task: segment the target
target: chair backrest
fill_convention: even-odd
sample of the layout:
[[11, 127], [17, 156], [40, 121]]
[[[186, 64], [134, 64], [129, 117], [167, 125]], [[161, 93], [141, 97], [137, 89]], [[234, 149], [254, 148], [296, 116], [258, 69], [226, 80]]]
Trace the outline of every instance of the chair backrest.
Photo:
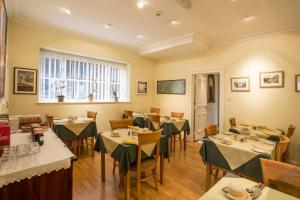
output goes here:
[[268, 186], [275, 189], [283, 192], [297, 197], [300, 198], [300, 167], [286, 163], [276, 161], [267, 159], [261, 159], [263, 158], [260, 159], [261, 163], [263, 176], [263, 183]]
[[96, 120], [97, 112], [87, 111], [87, 118], [93, 118], [95, 122]]
[[54, 127], [53, 126], [53, 116], [51, 115], [47, 115], [49, 114], [45, 115], [46, 120], [50, 128]]
[[133, 111], [125, 110], [124, 113], [124, 118], [129, 119], [133, 119]]
[[159, 156], [160, 150], [160, 141], [162, 130], [161, 128], [160, 130], [152, 132], [138, 134], [138, 155], [137, 164], [137, 168], [140, 169], [142, 158], [142, 146], [145, 145], [154, 143], [155, 145], [156, 150], [155, 153], [155, 162], [157, 165], [158, 154]]
[[204, 128], [205, 132], [205, 137], [207, 137], [218, 134], [218, 126], [214, 124], [210, 124], [212, 125], [209, 125]]
[[230, 126], [231, 128], [236, 127], [236, 119], [234, 118], [230, 118], [229, 120]]
[[290, 138], [291, 138], [294, 133], [296, 127], [293, 125], [289, 125], [287, 133], [287, 137]]
[[154, 113], [159, 114], [160, 112], [160, 108], [151, 107], [150, 109], [150, 113]]
[[161, 129], [160, 128], [160, 115], [148, 115], [148, 118], [154, 129], [155, 130]]
[[280, 137], [280, 141], [278, 141], [276, 151], [276, 155], [275, 160], [280, 161], [282, 161], [282, 155], [286, 152], [290, 141], [288, 137], [284, 135], [281, 135]]
[[183, 118], [184, 114], [185, 113], [179, 112], [171, 112], [171, 117], [182, 118]]
[[123, 128], [128, 128], [128, 126], [133, 126], [133, 122], [132, 119], [120, 119], [116, 120], [109, 120], [111, 127], [112, 130]]

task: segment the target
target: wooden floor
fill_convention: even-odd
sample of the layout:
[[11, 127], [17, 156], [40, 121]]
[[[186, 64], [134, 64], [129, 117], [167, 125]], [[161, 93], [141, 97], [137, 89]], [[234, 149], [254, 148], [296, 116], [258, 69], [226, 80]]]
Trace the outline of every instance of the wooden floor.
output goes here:
[[[158, 200], [164, 200], [168, 199], [175, 200], [198, 200], [205, 192], [205, 175], [206, 173], [204, 165], [199, 154], [200, 145], [196, 143], [187, 143], [187, 151], [180, 150], [178, 145], [175, 153], [170, 156], [170, 163], [165, 159], [165, 181], [163, 185], [159, 185], [159, 190], [157, 191], [151, 187], [152, 182], [150, 179], [149, 183], [142, 183], [141, 196], [143, 200], [153, 199]], [[112, 175], [112, 159], [108, 156], [106, 156], [106, 182], [102, 184], [100, 177], [100, 153], [95, 152], [95, 156], [91, 157], [87, 151], [85, 154], [79, 157], [78, 161], [74, 163], [73, 180], [73, 199], [78, 200], [94, 200], [98, 199], [105, 200], [111, 200], [124, 199], [124, 194], [123, 190], [120, 190], [118, 186], [119, 181], [117, 172], [115, 176]], [[132, 199], [134, 199], [135, 191], [135, 183], [132, 179], [131, 192]]]

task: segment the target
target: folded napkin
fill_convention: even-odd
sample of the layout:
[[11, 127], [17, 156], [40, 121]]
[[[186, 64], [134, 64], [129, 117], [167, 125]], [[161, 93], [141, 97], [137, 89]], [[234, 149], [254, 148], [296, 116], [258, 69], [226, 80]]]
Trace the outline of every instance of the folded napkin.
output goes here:
[[136, 141], [130, 138], [127, 138], [123, 140], [122, 143], [125, 144], [137, 144]]
[[141, 128], [138, 126], [128, 126], [128, 128], [130, 128], [138, 130]]

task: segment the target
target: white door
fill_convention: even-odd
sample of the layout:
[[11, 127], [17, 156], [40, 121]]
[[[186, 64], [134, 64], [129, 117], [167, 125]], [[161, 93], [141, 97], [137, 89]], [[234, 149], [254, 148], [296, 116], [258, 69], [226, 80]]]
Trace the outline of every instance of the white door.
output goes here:
[[207, 118], [207, 76], [206, 76], [202, 74], [197, 74], [196, 76], [195, 74], [194, 89], [194, 141], [196, 141], [204, 137], [205, 136], [204, 127], [206, 126]]

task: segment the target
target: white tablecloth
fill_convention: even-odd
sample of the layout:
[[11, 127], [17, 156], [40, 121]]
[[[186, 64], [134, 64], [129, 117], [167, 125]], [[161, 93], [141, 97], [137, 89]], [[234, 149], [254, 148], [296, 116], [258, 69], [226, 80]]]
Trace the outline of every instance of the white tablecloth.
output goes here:
[[[254, 182], [243, 178], [239, 178], [223, 177], [219, 182], [214, 185], [211, 189], [202, 196], [199, 200], [228, 200], [228, 198], [223, 194], [222, 190], [226, 185], [227, 187], [230, 182], [241, 184], [244, 188], [250, 188], [258, 184]], [[262, 193], [257, 200], [297, 200], [297, 198], [291, 196], [278, 191], [272, 189], [268, 187], [265, 187], [262, 192]]]
[[[261, 153], [253, 151], [255, 149], [260, 149], [265, 151], [265, 154], [268, 154], [273, 159], [275, 155], [275, 151], [276, 147], [275, 143], [272, 145], [248, 139], [246, 142], [242, 142], [236, 141], [230, 138], [230, 136], [227, 136], [223, 134], [219, 134], [210, 138], [215, 144], [224, 157], [228, 163], [231, 169], [234, 170], [255, 157]], [[233, 143], [230, 145], [225, 144], [221, 143], [221, 139], [225, 137]]]
[[[10, 169], [2, 168], [0, 171], [0, 188], [5, 185], [28, 178], [41, 175], [45, 173], [49, 173], [53, 171], [57, 171], [62, 169], [66, 169], [70, 168], [71, 164], [71, 158], [75, 157], [72, 153], [58, 137], [53, 133], [51, 129], [48, 129], [48, 132], [45, 133], [44, 140], [44, 144], [41, 148], [41, 151], [32, 155], [18, 158], [14, 165], [9, 168]], [[29, 133], [20, 133], [16, 134], [11, 134], [11, 145], [25, 144], [31, 137]]]

